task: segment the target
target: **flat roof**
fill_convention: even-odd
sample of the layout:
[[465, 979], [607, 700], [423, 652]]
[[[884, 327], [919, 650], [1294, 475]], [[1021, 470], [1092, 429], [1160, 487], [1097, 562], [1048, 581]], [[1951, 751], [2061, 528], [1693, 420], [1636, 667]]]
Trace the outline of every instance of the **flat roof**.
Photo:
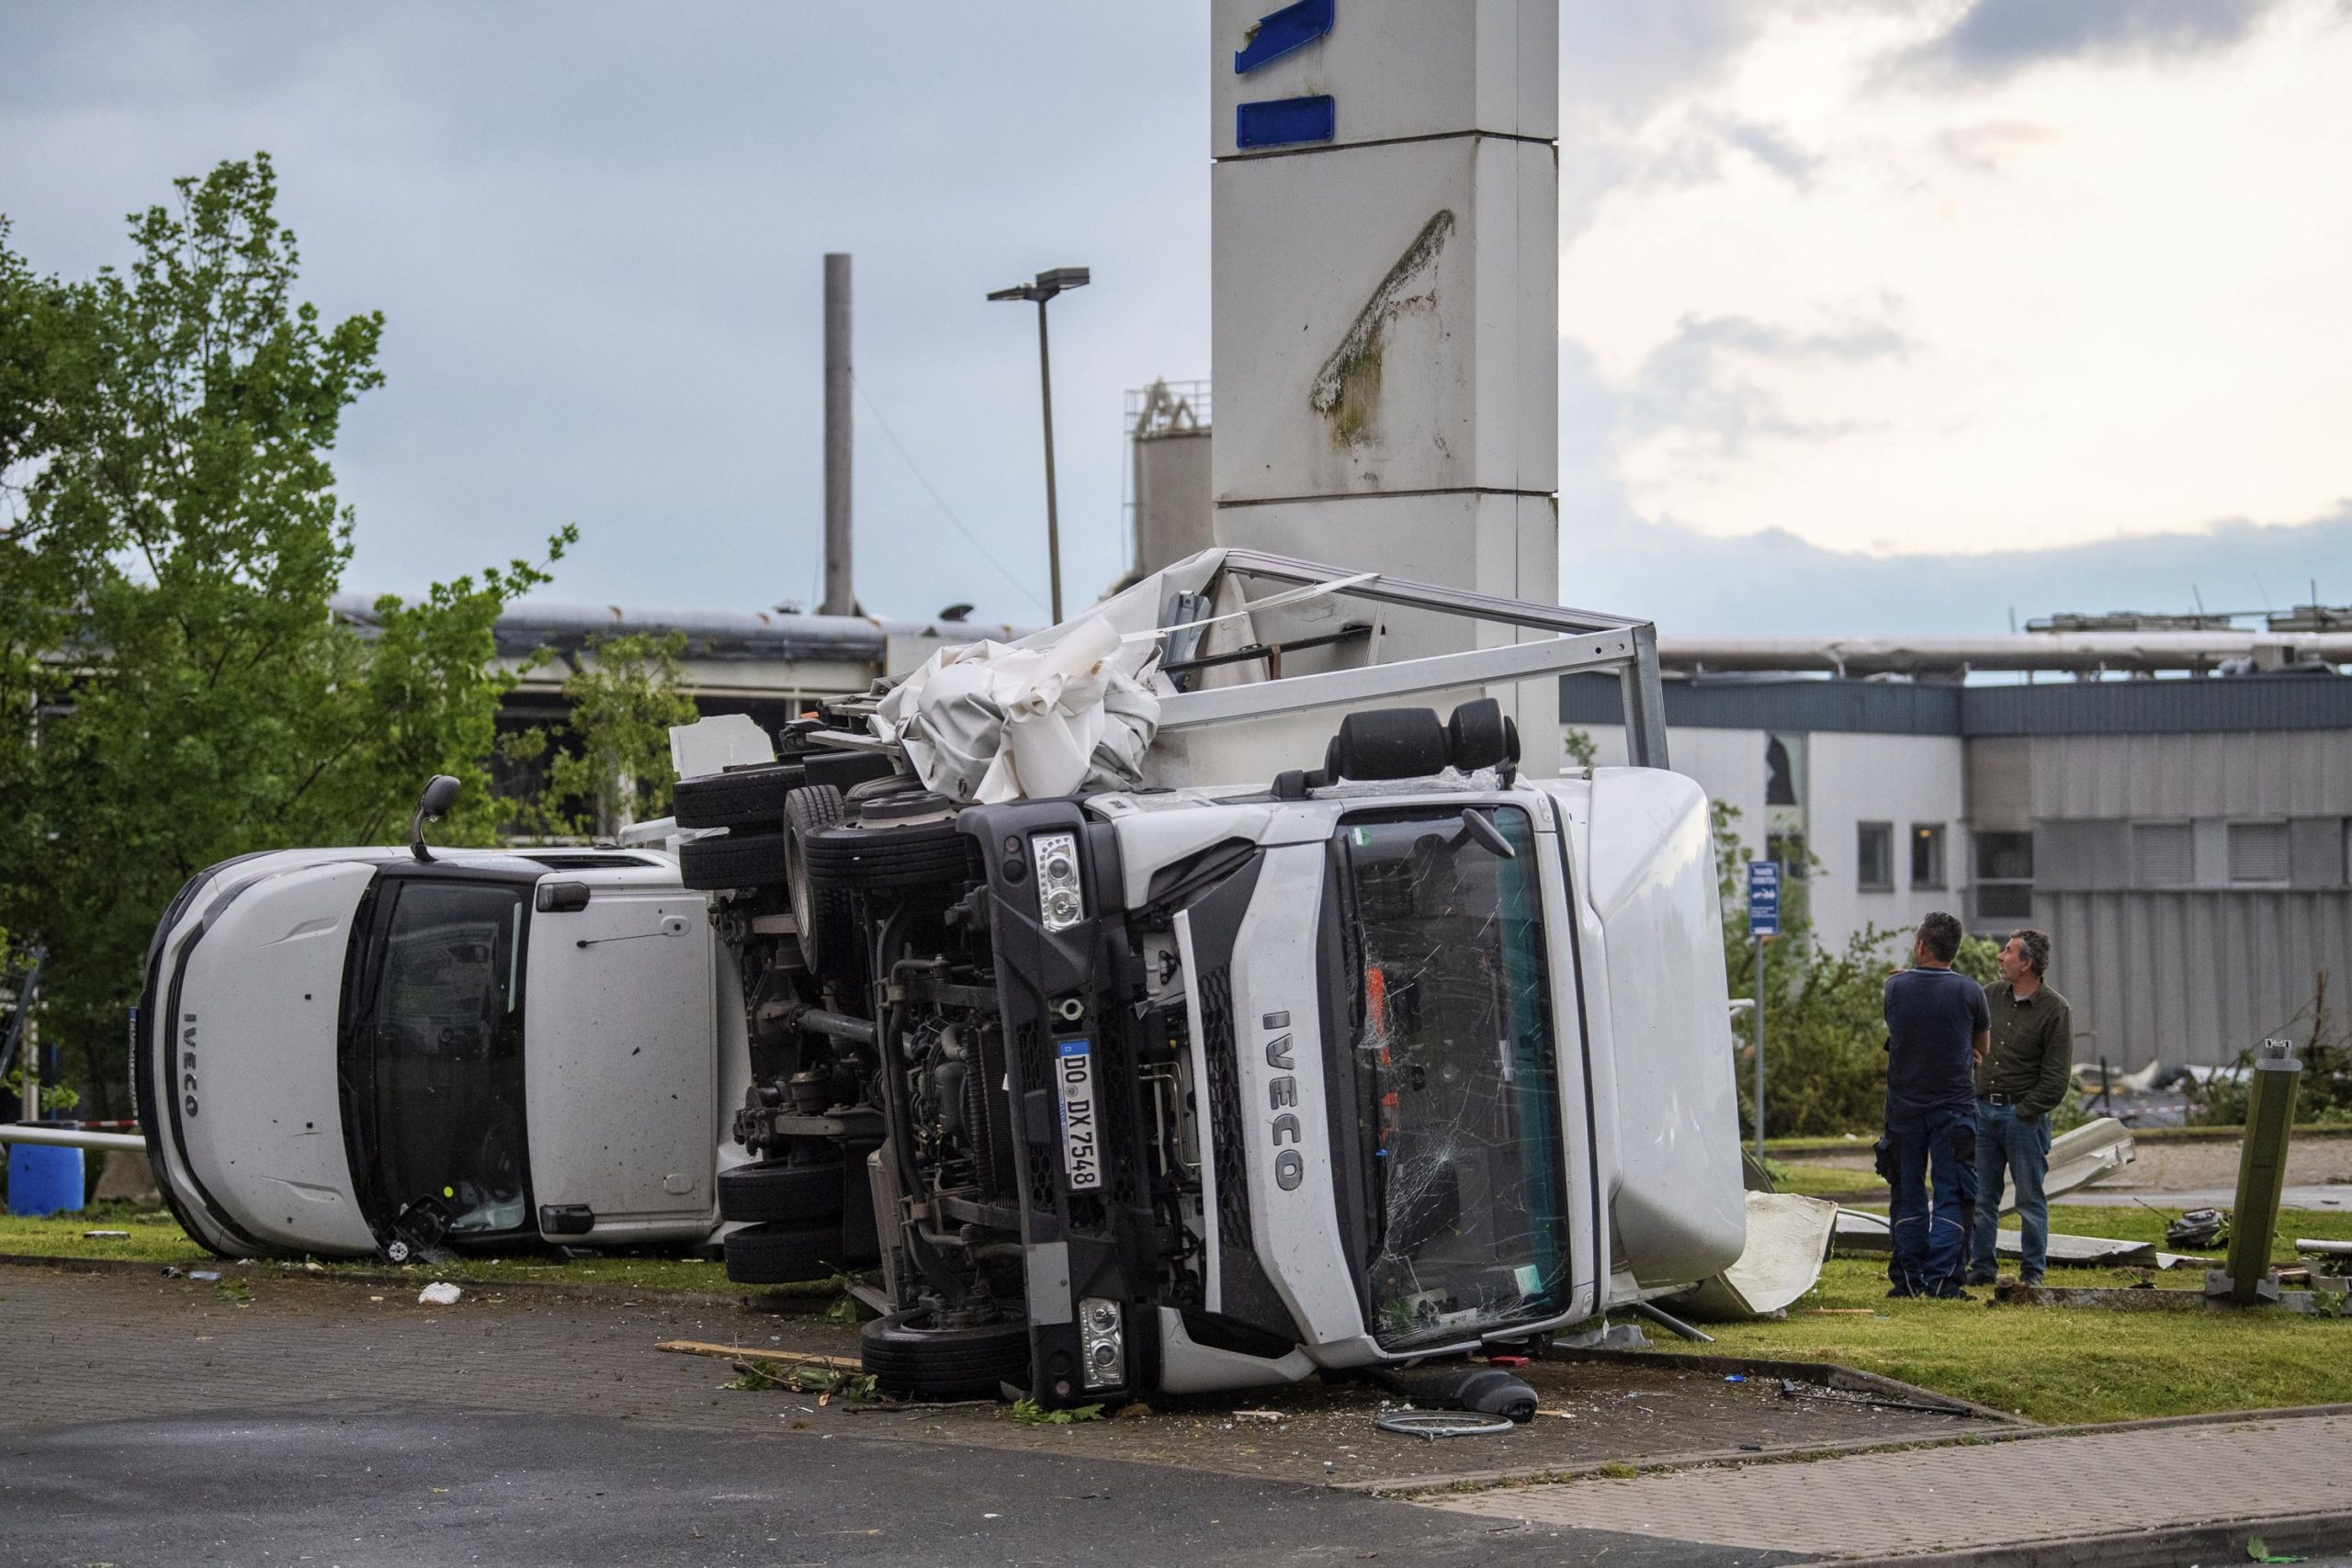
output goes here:
[[[1784, 678], [1698, 677], [1664, 682], [1665, 714], [1668, 727], [1978, 737], [2015, 735], [2352, 729], [2352, 677], [2329, 674], [2052, 682], [1972, 686], [1828, 677]], [[1613, 726], [1623, 723], [1619, 683], [1613, 676], [1571, 674], [1561, 680], [1560, 719], [1576, 726]]]

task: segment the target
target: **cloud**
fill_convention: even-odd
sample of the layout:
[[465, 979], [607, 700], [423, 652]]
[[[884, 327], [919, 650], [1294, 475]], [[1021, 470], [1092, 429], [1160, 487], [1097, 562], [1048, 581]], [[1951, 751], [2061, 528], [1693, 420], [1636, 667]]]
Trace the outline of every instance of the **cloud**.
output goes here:
[[[1564, 493], [1617, 488], [1626, 513], [1722, 538], [1778, 528], [1831, 551], [1992, 550], [2007, 536], [2062, 547], [2133, 534], [2197, 531], [2232, 516], [2281, 524], [2322, 514], [2352, 491], [2352, 454], [2336, 436], [2352, 412], [2352, 307], [2337, 262], [2352, 250], [2352, 187], [2333, 177], [2328, 150], [2352, 140], [2352, 26], [2329, 0], [2281, 0], [2236, 48], [2191, 57], [2120, 49], [1963, 90], [1926, 81], [1889, 93], [1877, 78], [1883, 62], [1950, 35], [1958, 8], [1817, 6], [1779, 13], [1699, 85], [1662, 97], [1623, 139], [1623, 174], [1565, 246], [1560, 281], [1565, 379], [1590, 384], [1562, 404], [1591, 423], [1564, 433], [1563, 465], [1600, 464], [1602, 475], [1564, 473]], [[1806, 160], [1801, 180], [1742, 152], [1694, 159], [1688, 150], [1733, 125], [1766, 125]]]
[[2211, 52], [2241, 42], [2276, 6], [2278, 0], [1973, 0], [1946, 33], [1903, 54], [1904, 65], [1965, 77], [1996, 78], [2045, 62], [2089, 59], [2145, 58]]
[[2313, 577], [2323, 602], [2352, 603], [2352, 502], [2310, 523], [2282, 526], [2233, 522], [2194, 533], [2112, 539], [2048, 550], [2006, 548], [1979, 553], [1917, 552], [1880, 556], [1829, 550], [1778, 528], [1724, 540], [1669, 523], [1649, 524], [1600, 508], [1585, 514], [1563, 505], [1563, 599], [1587, 607], [1654, 618], [1668, 635], [1954, 635], [2003, 633], [2035, 617], [2065, 611], [2188, 612], [2200, 601], [2210, 611], [2257, 611], [2307, 602]]
[[[1867, 422], [1852, 419], [1814, 423], [1791, 416], [1782, 400], [1756, 376], [1758, 367], [1854, 364], [1904, 354], [1909, 345], [1890, 320], [1858, 320], [1806, 330], [1773, 325], [1743, 317], [1684, 318], [1671, 337], [1646, 356], [1613, 413], [1618, 428], [1634, 440], [1665, 432], [1679, 444], [1684, 462], [1741, 457], [1759, 440], [1823, 441], [1862, 429]], [[1895, 301], [1880, 306], [1883, 317], [1896, 310]]]

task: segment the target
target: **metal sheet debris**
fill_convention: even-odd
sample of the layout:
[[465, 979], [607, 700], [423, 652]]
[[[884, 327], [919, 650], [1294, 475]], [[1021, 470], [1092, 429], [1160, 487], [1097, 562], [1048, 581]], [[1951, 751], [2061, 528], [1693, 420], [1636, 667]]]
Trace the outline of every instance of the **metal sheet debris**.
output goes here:
[[1833, 1201], [1790, 1193], [1750, 1192], [1747, 1193], [1747, 1245], [1739, 1260], [1727, 1270], [1669, 1300], [1676, 1310], [1703, 1321], [1743, 1321], [1782, 1311], [1814, 1288], [1842, 1211]]
[[[2048, 1237], [2048, 1260], [2051, 1264], [2086, 1267], [2172, 1267], [2202, 1260], [2160, 1252], [2153, 1243], [2054, 1233]], [[1840, 1256], [1883, 1256], [1891, 1251], [1887, 1219], [1883, 1216], [1849, 1209], [1839, 1209], [1836, 1218], [1832, 1249]], [[2006, 1258], [2021, 1257], [2021, 1237], [2018, 1232], [2003, 1230], [1996, 1235], [1996, 1250]]]

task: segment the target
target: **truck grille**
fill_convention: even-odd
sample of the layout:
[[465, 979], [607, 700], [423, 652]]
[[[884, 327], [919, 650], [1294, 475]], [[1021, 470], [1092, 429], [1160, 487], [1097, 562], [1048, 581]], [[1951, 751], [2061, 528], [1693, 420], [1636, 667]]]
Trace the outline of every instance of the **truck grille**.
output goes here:
[[1242, 1149], [1244, 1134], [1238, 1081], [1238, 1035], [1232, 1010], [1229, 968], [1221, 965], [1206, 973], [1198, 983], [1204, 1032], [1203, 1055], [1206, 1074], [1221, 1250], [1250, 1254], [1254, 1246]]
[[[1031, 1208], [1042, 1213], [1056, 1213], [1059, 1173], [1050, 1146], [1028, 1142], [1023, 1128], [1021, 1144], [1025, 1152], [1028, 1201]], [[1017, 1083], [1024, 1092], [1038, 1086], [1051, 1087], [1054, 1081], [1036, 1025], [1024, 1022], [1017, 1027], [1014, 1044], [1019, 1068]]]

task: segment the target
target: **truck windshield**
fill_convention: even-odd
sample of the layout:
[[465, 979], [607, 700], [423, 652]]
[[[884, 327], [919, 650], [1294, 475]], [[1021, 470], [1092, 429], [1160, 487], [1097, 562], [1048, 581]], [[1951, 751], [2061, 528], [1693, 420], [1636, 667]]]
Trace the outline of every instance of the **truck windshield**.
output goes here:
[[1352, 905], [1351, 960], [1358, 983], [1354, 1064], [1360, 1145], [1368, 1154], [1369, 1249], [1364, 1276], [1372, 1331], [1386, 1348], [1464, 1337], [1562, 1312], [1567, 1292], [1563, 1149], [1534, 839], [1530, 816], [1518, 807], [1475, 807], [1484, 823], [1465, 824], [1462, 808], [1422, 806], [1351, 815], [1339, 829], [1339, 851]]
[[359, 1122], [356, 1154], [382, 1223], [404, 1210], [421, 1210], [453, 1236], [477, 1235], [522, 1228], [528, 1219], [526, 1166], [521, 953], [527, 885], [433, 879], [401, 880], [385, 890], [393, 901], [357, 1017], [345, 1040], [346, 1093]]

